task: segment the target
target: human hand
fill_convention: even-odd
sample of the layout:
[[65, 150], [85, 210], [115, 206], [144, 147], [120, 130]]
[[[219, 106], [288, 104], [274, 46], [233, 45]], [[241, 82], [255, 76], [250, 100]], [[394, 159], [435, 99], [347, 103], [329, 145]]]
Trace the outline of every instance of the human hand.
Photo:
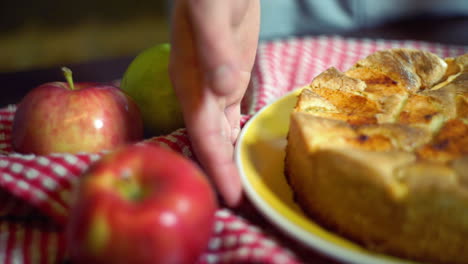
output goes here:
[[239, 175], [233, 159], [234, 145], [240, 130], [240, 104], [248, 85], [257, 47], [259, 30], [260, 8], [259, 0], [176, 0], [172, 14], [170, 75], [177, 96], [181, 105], [187, 130], [196, 156], [206, 172], [212, 179], [229, 207], [237, 205], [241, 199], [242, 189]]

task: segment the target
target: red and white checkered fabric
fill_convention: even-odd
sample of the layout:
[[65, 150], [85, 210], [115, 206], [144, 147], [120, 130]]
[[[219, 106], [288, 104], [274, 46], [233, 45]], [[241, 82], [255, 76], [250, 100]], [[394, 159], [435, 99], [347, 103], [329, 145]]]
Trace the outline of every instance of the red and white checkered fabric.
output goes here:
[[[11, 105], [0, 108], [0, 263], [59, 263], [66, 259], [66, 247], [63, 235], [63, 227], [66, 223], [69, 206], [69, 196], [81, 174], [86, 170], [91, 163], [99, 159], [104, 153], [84, 154], [56, 154], [44, 156], [24, 155], [13, 152], [10, 141], [12, 124], [16, 107]], [[341, 70], [349, 68], [355, 61], [378, 50], [396, 47], [410, 47], [431, 51], [443, 57], [457, 56], [468, 52], [468, 46], [455, 46], [415, 41], [396, 41], [342, 38], [334, 36], [321, 36], [306, 38], [296, 38], [280, 41], [263, 43], [259, 46], [251, 83], [242, 105], [243, 116], [242, 124], [260, 109], [294, 88], [303, 86], [310, 82], [312, 78], [327, 68], [333, 66]], [[288, 248], [255, 226], [228, 209], [220, 208], [216, 215], [216, 221], [212, 238], [206, 251], [200, 258], [199, 263], [302, 263]], [[138, 144], [156, 144], [165, 146], [193, 159], [190, 143], [184, 129], [180, 129], [166, 136], [152, 138]]]

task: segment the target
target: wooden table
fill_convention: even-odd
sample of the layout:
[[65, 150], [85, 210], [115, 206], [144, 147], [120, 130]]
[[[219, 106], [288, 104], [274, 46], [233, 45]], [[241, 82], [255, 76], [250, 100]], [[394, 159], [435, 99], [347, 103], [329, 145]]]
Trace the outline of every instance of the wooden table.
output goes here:
[[[464, 45], [468, 45], [468, 17], [460, 17], [449, 19], [439, 19], [430, 21], [423, 19], [396, 23], [376, 28], [369, 28], [353, 32], [341, 32], [340, 35], [347, 37], [355, 37], [378, 38], [402, 40], [420, 40], [438, 42], [446, 44]], [[31, 89], [36, 86], [45, 82], [63, 80], [62, 73], [59, 66], [53, 68], [33, 70], [24, 72], [0, 73], [0, 80], [2, 96], [0, 98], [0, 107], [19, 102], [22, 97]], [[264, 216], [245, 198], [243, 202], [238, 208], [232, 209], [238, 214], [260, 227], [268, 234], [274, 237], [282, 244], [295, 252], [299, 258], [308, 263], [315, 263], [319, 264], [332, 263], [338, 263], [316, 251], [308, 248], [295, 240], [285, 235], [272, 224], [268, 222]], [[134, 57], [123, 57], [104, 60], [94, 61], [81, 64], [69, 65], [63, 65], [70, 67], [74, 73], [74, 78], [76, 82], [85, 81], [94, 81], [101, 82], [112, 81], [121, 78], [126, 68]]]

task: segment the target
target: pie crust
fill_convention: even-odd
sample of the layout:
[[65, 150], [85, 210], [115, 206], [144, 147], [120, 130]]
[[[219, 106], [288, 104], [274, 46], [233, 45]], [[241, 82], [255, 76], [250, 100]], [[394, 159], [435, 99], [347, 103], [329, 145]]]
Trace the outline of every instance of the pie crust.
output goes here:
[[468, 263], [468, 54], [453, 58], [444, 59], [425, 51], [409, 49], [392, 49], [376, 52], [361, 60], [344, 73], [332, 67], [319, 75], [307, 86], [302, 89], [291, 117], [285, 161], [285, 174], [294, 194], [294, 198], [308, 216], [333, 231], [374, 251], [419, 261], [434, 263]]

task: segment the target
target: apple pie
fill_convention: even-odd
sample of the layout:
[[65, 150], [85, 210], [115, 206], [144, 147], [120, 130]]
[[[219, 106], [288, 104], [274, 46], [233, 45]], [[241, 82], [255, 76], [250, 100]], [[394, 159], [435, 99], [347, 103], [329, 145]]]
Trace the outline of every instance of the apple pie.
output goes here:
[[294, 194], [294, 199], [309, 217], [331, 230], [374, 251], [423, 262], [468, 264], [468, 54], [457, 57], [444, 59], [430, 52], [411, 49], [392, 49], [376, 52], [359, 61], [347, 71], [342, 72], [332, 67], [315, 77], [313, 81], [301, 91], [290, 120], [285, 159], [285, 174]]

